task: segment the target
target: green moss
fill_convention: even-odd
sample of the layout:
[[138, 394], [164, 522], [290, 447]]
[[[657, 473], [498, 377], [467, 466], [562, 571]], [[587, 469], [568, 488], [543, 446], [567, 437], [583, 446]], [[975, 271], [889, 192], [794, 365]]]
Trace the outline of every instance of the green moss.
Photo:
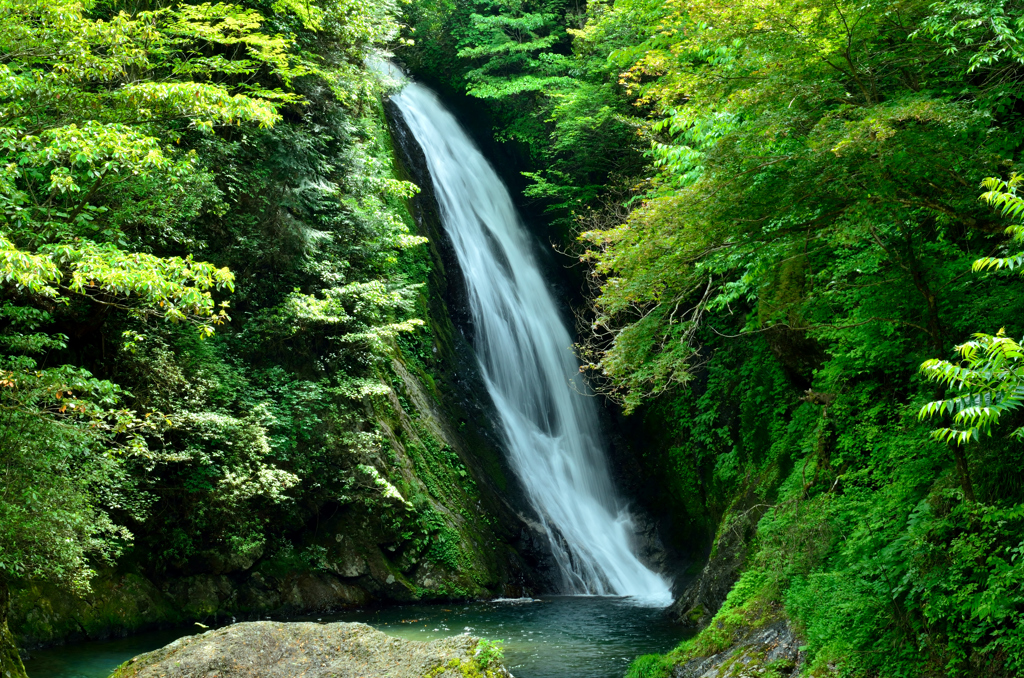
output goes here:
[[6, 588], [0, 596], [0, 600], [4, 604], [4, 608], [0, 610], [0, 675], [4, 678], [26, 678], [25, 670], [12, 635], [9, 630], [6, 617]]
[[476, 658], [471, 658], [467, 660], [461, 660], [457, 658], [452, 658], [446, 663], [438, 665], [426, 673], [422, 678], [437, 678], [442, 675], [451, 672], [456, 672], [465, 678], [498, 678], [499, 674], [495, 667], [485, 666]]
[[53, 585], [35, 584], [13, 591], [12, 600], [11, 627], [22, 643], [59, 642], [72, 633], [85, 633], [92, 636], [99, 636], [114, 630], [138, 630], [155, 623], [181, 623], [186, 613], [176, 607], [171, 600], [148, 580], [134, 573], [118, 574], [107, 572], [92, 580], [92, 591], [82, 598]]
[[624, 678], [668, 678], [673, 664], [666, 656], [655, 654], [646, 654], [638, 657], [630, 664]]
[[705, 607], [701, 604], [699, 604], [692, 608], [687, 615], [687, 620], [692, 627], [698, 624], [700, 619], [705, 615]]

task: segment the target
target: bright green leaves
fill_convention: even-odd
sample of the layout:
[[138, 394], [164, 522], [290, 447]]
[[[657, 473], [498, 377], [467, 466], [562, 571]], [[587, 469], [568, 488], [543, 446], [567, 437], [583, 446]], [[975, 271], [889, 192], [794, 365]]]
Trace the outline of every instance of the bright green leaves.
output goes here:
[[[982, 199], [997, 208], [1005, 216], [1020, 220], [1024, 214], [1024, 200], [1016, 193], [1024, 177], [1014, 173], [1006, 182], [997, 178], [986, 178], [982, 185], [989, 190], [982, 194]], [[975, 261], [972, 267], [973, 272], [1005, 269], [1012, 270], [1019, 268], [1024, 264], [1024, 252], [1013, 255], [1001, 257], [983, 257]], [[1011, 237], [1011, 242], [1018, 243], [1024, 242], [1024, 227], [1015, 224], [1007, 227], [1005, 233]]]
[[391, 286], [379, 280], [355, 283], [323, 291], [322, 297], [294, 292], [287, 297], [283, 305], [275, 311], [275, 316], [291, 324], [291, 333], [323, 329], [342, 332], [332, 337], [346, 344], [362, 344], [377, 352], [385, 353], [391, 340], [400, 333], [413, 331], [424, 324], [422, 320], [411, 318], [396, 320], [398, 312], [411, 312], [421, 285]]
[[[959, 363], [936, 359], [927, 360], [920, 368], [928, 379], [960, 394], [955, 397], [929, 402], [918, 412], [921, 419], [952, 414], [953, 427], [935, 429], [931, 435], [937, 439], [961, 445], [978, 440], [981, 434], [991, 436], [1001, 417], [1019, 409], [1024, 402], [1024, 350], [1016, 340], [1006, 336], [1001, 328], [995, 336], [979, 333], [972, 340], [955, 347], [960, 359]], [[1015, 173], [1006, 181], [990, 177], [982, 183], [989, 190], [982, 195], [982, 199], [998, 208], [1002, 214], [1019, 220], [1024, 212], [1024, 200], [1015, 193], [1023, 178]], [[972, 264], [973, 272], [1018, 269], [1024, 261], [1024, 253], [1006, 257], [982, 257]], [[1024, 241], [1024, 226], [1012, 225], [1006, 231], [1015, 243]], [[1013, 437], [1024, 441], [1024, 426], [1009, 433]]]
[[69, 278], [62, 283], [72, 292], [105, 303], [102, 296], [93, 291], [101, 292], [115, 299], [127, 298], [138, 301], [140, 312], [161, 316], [174, 321], [196, 320], [202, 335], [210, 335], [213, 331], [211, 324], [220, 324], [227, 319], [225, 302], [216, 307], [210, 290], [234, 291], [234, 278], [231, 272], [208, 263], [177, 257], [157, 257], [143, 253], [127, 253], [109, 244], [97, 245], [87, 242], [46, 246], [43, 250], [69, 271]]
[[[214, 306], [211, 289], [231, 290], [231, 273], [214, 266], [185, 259], [127, 252], [111, 242], [125, 243], [119, 226], [108, 222], [118, 215], [112, 193], [134, 183], [150, 191], [176, 192], [202, 172], [195, 155], [173, 148], [182, 131], [168, 128], [183, 123], [211, 131], [215, 125], [253, 124], [267, 128], [279, 120], [275, 103], [232, 91], [231, 87], [207, 81], [218, 76], [220, 66], [232, 60], [229, 75], [253, 75], [262, 67], [286, 80], [300, 73], [289, 65], [288, 40], [259, 33], [262, 19], [256, 12], [227, 4], [186, 6], [132, 15], [121, 12], [106, 19], [93, 16], [85, 5], [67, 0], [51, 3], [5, 0], [0, 25], [0, 46], [13, 57], [0, 67], [0, 77], [7, 86], [0, 98], [0, 224], [5, 232], [1, 242], [5, 280], [32, 294], [53, 297], [69, 294], [174, 320], [196, 320], [203, 335], [227, 316]], [[203, 60], [202, 52], [216, 45], [242, 49], [242, 58]], [[294, 101], [293, 95], [273, 94], [277, 100]], [[193, 57], [200, 59], [189, 68], [184, 65]]]
[[[943, 62], [934, 45], [909, 42], [910, 28], [924, 19], [917, 5], [898, 7], [908, 23], [899, 28], [888, 21], [895, 5], [851, 5], [847, 3], [724, 3], [712, 0], [665, 8], [662, 43], [639, 58], [619, 79], [657, 119], [650, 127], [652, 171], [643, 175], [644, 203], [618, 222], [584, 234], [601, 288], [594, 305], [602, 321], [592, 337], [610, 362], [623, 342], [642, 335], [630, 327], [644, 325], [653, 350], [622, 346], [622, 355], [643, 359], [632, 367], [643, 374], [661, 350], [661, 339], [682, 331], [665, 321], [656, 332], [657, 318], [691, 317], [726, 322], [738, 284], [746, 290], [737, 306], [752, 314], [736, 328], [765, 332], [770, 324], [808, 338], [787, 340], [787, 360], [811, 370], [819, 346], [835, 359], [818, 376], [842, 380], [851, 372], [899, 359], [913, 341], [896, 335], [915, 331], [935, 347], [943, 345], [946, 322], [943, 291], [961, 277], [968, 236], [959, 223], [978, 223], [977, 204], [965, 189], [997, 166], [1001, 129], [969, 100], [950, 101], [919, 83], [949, 78], [948, 63], [903, 79], [886, 76], [910, 54]], [[786, 282], [787, 271], [802, 250], [811, 269]], [[714, 314], [701, 311], [703, 302], [719, 298]], [[665, 302], [681, 308], [674, 315], [662, 312]], [[673, 362], [682, 381], [686, 364]], [[624, 362], [614, 374], [630, 374]], [[703, 294], [710, 273], [711, 297]]]
[[[959, 364], [937, 359], [926, 361], [921, 367], [922, 372], [932, 381], [963, 394], [952, 398], [930, 402], [921, 408], [919, 416], [922, 420], [937, 415], [951, 414], [954, 428], [938, 428], [931, 433], [934, 438], [959, 445], [978, 439], [980, 434], [991, 435], [1001, 416], [1019, 409], [1024, 402], [1024, 352], [1019, 343], [1008, 337], [1001, 330], [994, 336], [976, 333], [973, 340], [960, 345], [956, 349], [961, 359]], [[1015, 438], [1024, 439], [1024, 426], [1010, 433]]]
[[11, 83], [12, 75], [18, 86], [12, 90], [5, 89], [0, 119], [12, 109], [28, 113], [29, 102], [16, 95], [38, 95], [60, 87], [66, 88], [88, 82], [114, 84], [126, 77], [132, 69], [144, 68], [149, 64], [148, 45], [161, 37], [154, 27], [155, 15], [149, 11], [133, 16], [120, 12], [106, 20], [89, 19], [87, 5], [75, 0], [56, 0], [49, 2], [34, 0], [5, 0], [0, 6], [0, 51], [18, 57], [6, 63], [10, 68], [5, 77]]
[[[279, 35], [269, 35], [261, 30], [264, 19], [257, 11], [230, 3], [203, 3], [195, 5], [183, 4], [165, 13], [158, 14], [163, 41], [157, 48], [157, 55], [173, 63], [174, 74], [187, 76], [236, 75], [255, 75], [264, 69], [281, 78], [289, 86], [293, 78], [307, 74], [309, 70], [297, 62], [293, 54], [291, 40]], [[260, 97], [266, 92], [258, 85], [240, 84], [238, 88]], [[221, 55], [207, 56], [212, 48], [236, 54], [232, 59]], [[307, 11], [303, 11], [304, 23], [314, 19]], [[279, 3], [278, 10], [290, 10], [292, 6]], [[296, 96], [276, 93], [291, 100], [297, 100]]]
[[[652, 307], [651, 311], [638, 320], [625, 326], [614, 334], [614, 346], [602, 354], [599, 364], [589, 365], [588, 369], [599, 370], [598, 380], [609, 380], [616, 386], [608, 393], [621, 404], [626, 413], [630, 413], [643, 404], [670, 389], [683, 387], [692, 380], [691, 363], [698, 351], [693, 330], [699, 321], [702, 308], [694, 312], [686, 312], [678, 318], [665, 318], [669, 313], [680, 310], [677, 304], [662, 303]], [[598, 322], [608, 321], [599, 317]]]
[[564, 60], [549, 52], [566, 37], [555, 14], [524, 11], [516, 14], [470, 15], [474, 31], [471, 45], [460, 50], [457, 55], [479, 65], [466, 73], [466, 78], [472, 83], [468, 91], [472, 96], [488, 99], [501, 99], [531, 92], [547, 92], [572, 86], [572, 79], [565, 76], [566, 66]]
[[0, 236], [0, 278], [4, 283], [11, 284], [35, 294], [46, 297], [54, 297], [58, 295], [58, 291], [52, 286], [53, 282], [60, 279], [60, 270], [50, 256], [34, 254], [17, 249], [7, 238]]
[[232, 291], [234, 278], [230, 271], [207, 263], [174, 257], [163, 258], [143, 253], [127, 253], [109, 244], [97, 244], [87, 241], [44, 246], [37, 255], [18, 250], [8, 239], [0, 237], [0, 258], [4, 265], [0, 271], [3, 281], [32, 294], [54, 298], [69, 292], [88, 297], [99, 303], [129, 308], [139, 313], [157, 315], [176, 321], [192, 320], [198, 322], [202, 334], [209, 335], [213, 330], [211, 324], [218, 324], [227, 319], [224, 302], [218, 310], [210, 290]]
[[262, 127], [272, 127], [280, 118], [275, 105], [265, 100], [294, 101], [296, 96], [282, 93], [258, 91], [259, 98], [230, 93], [224, 87], [203, 83], [167, 83], [145, 82], [127, 85], [114, 93], [114, 100], [122, 102], [133, 110], [140, 120], [181, 117], [188, 119], [202, 129], [211, 130], [214, 125], [228, 125], [252, 122]]
[[[51, 186], [55, 186], [53, 173], [77, 171], [95, 179], [108, 172], [116, 174], [146, 171], [164, 166], [167, 162], [155, 138], [140, 133], [131, 127], [118, 124], [104, 124], [89, 119], [80, 125], [72, 124], [47, 130], [39, 137], [23, 137], [21, 141], [19, 165], [33, 167], [57, 166], [51, 173]], [[57, 188], [60, 192], [79, 191], [81, 187], [71, 184], [66, 187]]]
[[[513, 106], [538, 96], [551, 96], [556, 92], [573, 88], [574, 83], [567, 73], [569, 63], [563, 55], [556, 53], [559, 46], [564, 45], [568, 37], [559, 15], [555, 13], [558, 3], [540, 1], [535, 3], [475, 3], [474, 8], [478, 10], [467, 17], [469, 25], [460, 37], [460, 48], [457, 55], [469, 65], [465, 76], [469, 84], [468, 93], [476, 97], [499, 101], [502, 106]], [[538, 130], [524, 128], [519, 130], [508, 130], [507, 135], [532, 144], [538, 140], [533, 138]]]
[[381, 0], [373, 2], [366, 2], [362, 0], [331, 0], [324, 3], [322, 27], [336, 38], [338, 46], [352, 61], [361, 62], [368, 50], [390, 44], [398, 37], [399, 24], [396, 18], [399, 11], [400, 0]]
[[654, 141], [650, 153], [654, 166], [661, 170], [662, 180], [671, 188], [682, 188], [697, 181], [703, 173], [704, 158], [714, 145], [738, 126], [741, 117], [735, 112], [706, 112], [697, 107], [670, 108], [665, 118], [652, 125], [653, 132], [667, 134], [672, 140], [668, 143]]
[[[117, 217], [106, 203], [113, 186], [123, 191], [127, 182], [174, 191], [202, 171], [192, 155], [170, 146], [180, 141], [182, 123], [211, 131], [215, 125], [253, 124], [267, 128], [278, 120], [275, 100], [294, 101], [295, 96], [268, 90], [262, 99], [238, 92], [239, 88], [210, 82], [221, 78], [219, 67], [230, 62], [228, 76], [252, 76], [262, 67], [285, 79], [298, 73], [288, 64], [288, 40], [259, 33], [261, 18], [255, 12], [224, 4], [181, 7], [131, 15], [121, 12], [109, 18], [96, 17], [81, 3], [63, 0], [53, 3], [7, 0], [0, 5], [0, 47], [13, 57], [0, 67], [0, 78], [5, 84], [0, 102], [0, 222], [21, 247], [86, 236], [116, 241], [120, 233], [108, 223]], [[240, 58], [217, 56], [208, 59], [201, 53], [217, 45], [243, 49]]]
[[1024, 64], [1024, 16], [1018, 3], [1001, 0], [979, 2], [975, 0], [944, 0], [931, 5], [932, 14], [923, 23], [921, 32], [929, 36], [944, 48], [947, 54], [965, 53], [968, 73], [989, 69], [1002, 63]]

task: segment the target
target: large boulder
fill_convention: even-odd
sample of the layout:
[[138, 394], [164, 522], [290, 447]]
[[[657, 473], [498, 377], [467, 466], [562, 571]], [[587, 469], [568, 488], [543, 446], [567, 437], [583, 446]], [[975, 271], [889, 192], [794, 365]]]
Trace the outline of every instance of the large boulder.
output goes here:
[[129, 660], [115, 671], [111, 678], [258, 678], [431, 678], [511, 678], [510, 674], [495, 663], [482, 663], [486, 653], [479, 653], [479, 639], [465, 635], [427, 642], [408, 641], [392, 637], [361, 623], [288, 623], [262, 621], [240, 623], [197, 635], [184, 637], [164, 647]]

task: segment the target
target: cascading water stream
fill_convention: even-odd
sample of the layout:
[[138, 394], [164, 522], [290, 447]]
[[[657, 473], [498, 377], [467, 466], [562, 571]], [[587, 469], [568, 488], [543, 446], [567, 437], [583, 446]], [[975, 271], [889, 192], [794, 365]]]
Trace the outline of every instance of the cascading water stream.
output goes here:
[[[643, 565], [634, 552], [635, 532], [629, 513], [618, 504], [609, 473], [594, 400], [581, 394], [585, 387], [579, 381], [578, 364], [570, 348], [572, 340], [533, 256], [525, 229], [503, 183], [463, 129], [431, 90], [417, 83], [408, 83], [392, 98], [423, 151], [434, 186], [444, 228], [450, 238], [467, 283], [477, 353], [486, 387], [494, 401], [513, 467], [523, 482], [530, 500], [539, 515], [560, 569], [566, 594], [627, 595], [652, 605], [669, 605], [672, 595], [666, 580]], [[388, 64], [376, 63], [375, 68], [404, 81], [399, 71]]]

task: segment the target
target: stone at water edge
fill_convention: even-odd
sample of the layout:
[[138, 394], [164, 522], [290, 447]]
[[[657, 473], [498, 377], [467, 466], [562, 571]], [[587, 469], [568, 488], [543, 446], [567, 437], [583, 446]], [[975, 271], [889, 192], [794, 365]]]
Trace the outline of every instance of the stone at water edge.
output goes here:
[[198, 635], [184, 637], [164, 647], [129, 660], [112, 674], [111, 678], [292, 678], [299, 676], [306, 678], [513, 678], [503, 667], [482, 668], [475, 656], [478, 638], [464, 635], [427, 642], [409, 641], [391, 637], [362, 623], [260, 622], [239, 623]]

